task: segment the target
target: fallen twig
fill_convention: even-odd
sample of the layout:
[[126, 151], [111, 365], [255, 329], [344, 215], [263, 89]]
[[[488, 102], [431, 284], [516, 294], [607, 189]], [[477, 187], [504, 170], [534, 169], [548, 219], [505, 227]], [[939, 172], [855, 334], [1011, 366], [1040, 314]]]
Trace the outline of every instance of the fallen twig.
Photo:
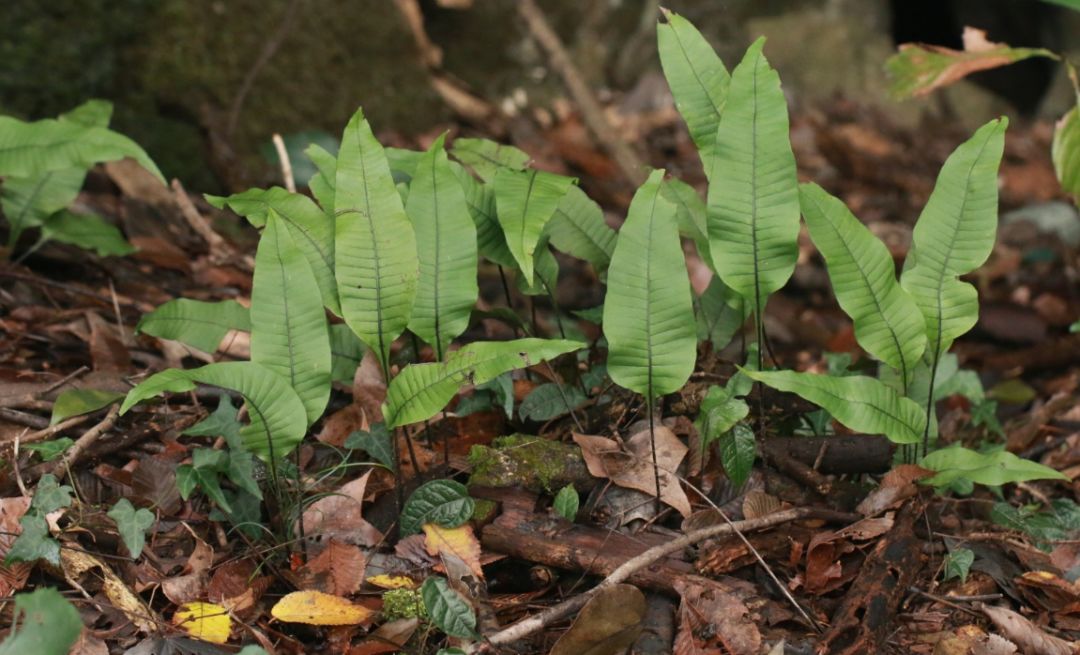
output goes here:
[[806, 507], [781, 511], [758, 518], [712, 526], [686, 534], [669, 542], [655, 546], [628, 560], [609, 574], [599, 585], [577, 596], [570, 598], [539, 613], [510, 626], [487, 638], [484, 643], [472, 645], [465, 651], [470, 654], [488, 652], [494, 647], [511, 643], [532, 634], [580, 609], [593, 597], [604, 589], [620, 584], [636, 572], [648, 567], [662, 558], [709, 538], [732, 535], [738, 531], [747, 532], [758, 530], [801, 519], [814, 517], [849, 520], [851, 515], [816, 508]]
[[636, 186], [643, 182], [646, 174], [645, 167], [637, 155], [618, 134], [607, 119], [602, 108], [559, 38], [534, 0], [520, 0], [517, 5], [519, 13], [525, 22], [531, 35], [548, 55], [551, 67], [560, 75], [571, 97], [580, 110], [585, 124], [612, 157], [626, 178]]
[[83, 452], [93, 444], [114, 425], [118, 417], [120, 404], [113, 404], [104, 418], [80, 437], [64, 454], [60, 461], [55, 464], [48, 472], [52, 474], [60, 481], [67, 473], [71, 464], [76, 463]]

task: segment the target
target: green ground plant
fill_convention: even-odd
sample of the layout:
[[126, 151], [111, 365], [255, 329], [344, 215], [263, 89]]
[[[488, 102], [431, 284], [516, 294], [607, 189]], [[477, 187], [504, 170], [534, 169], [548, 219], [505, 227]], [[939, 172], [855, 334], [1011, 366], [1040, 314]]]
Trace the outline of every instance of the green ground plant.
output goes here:
[[[443, 135], [424, 153], [382, 147], [361, 110], [347, 122], [336, 157], [315, 145], [307, 151], [318, 172], [310, 181], [313, 198], [275, 187], [208, 199], [245, 217], [260, 233], [250, 306], [179, 299], [144, 316], [137, 330], [211, 353], [231, 329], [251, 332], [251, 359], [157, 372], [129, 390], [119, 412], [164, 394], [192, 391], [199, 383], [230, 390], [244, 400], [247, 423], [229, 403], [187, 434], [226, 437], [228, 450], [197, 449], [177, 477], [184, 498], [198, 489], [236, 525], [260, 522], [260, 500], [280, 503], [286, 486], [303, 495], [288, 457], [325, 413], [335, 380], [349, 381], [362, 352], [372, 352], [388, 383], [382, 422], [350, 437], [347, 450], [362, 450], [400, 475], [399, 432], [444, 412], [465, 385], [472, 385], [513, 411], [510, 372], [584, 352], [589, 344], [574, 338], [546, 338], [514, 313], [509, 284], [504, 287], [508, 307], [496, 315], [519, 329], [520, 339], [454, 344], [477, 316], [477, 270], [482, 258], [515, 278], [520, 293], [553, 297], [560, 268], [552, 249], [589, 262], [608, 287], [603, 309], [582, 314], [603, 327], [606, 377], [642, 398], [651, 427], [665, 395], [680, 391], [695, 368], [699, 341], [723, 349], [751, 316], [755, 338], [735, 377], [709, 390], [697, 421], [704, 446], [718, 442], [722, 462], [735, 483], [745, 482], [757, 453], [746, 398], [755, 382], [800, 395], [855, 432], [882, 434], [899, 445], [921, 444], [921, 464], [936, 471], [934, 485], [953, 486], [959, 481], [991, 485], [1062, 475], [1004, 451], [978, 452], [955, 445], [933, 451], [936, 406], [953, 342], [976, 324], [977, 290], [959, 278], [983, 264], [992, 249], [997, 221], [997, 174], [1008, 120], [991, 120], [949, 156], [914, 230], [914, 241], [899, 279], [888, 249], [837, 199], [815, 184], [798, 185], [784, 93], [758, 39], [731, 74], [692, 24], [669, 11], [658, 28], [660, 60], [710, 181], [707, 196], [655, 169], [635, 194], [618, 234], [572, 178], [536, 170], [522, 151], [481, 139], [459, 139], [447, 150]], [[72, 201], [90, 164], [131, 156], [161, 178], [139, 147], [101, 125], [67, 118], [29, 123], [0, 118], [0, 171], [12, 240], [32, 225], [48, 229], [50, 217]], [[823, 257], [840, 307], [851, 317], [859, 345], [880, 364], [879, 376], [815, 374], [768, 368], [764, 316], [770, 295], [781, 289], [795, 271], [800, 214]], [[437, 479], [421, 485], [401, 507], [400, 532], [414, 534], [427, 522], [453, 529], [469, 520], [475, 508], [464, 485]], [[444, 633], [469, 640], [477, 635], [471, 608], [440, 578], [432, 577], [420, 589], [427, 613]], [[571, 414], [586, 398], [555, 383], [519, 412], [525, 419]], [[689, 238], [716, 277], [700, 297], [691, 291], [679, 235]], [[24, 533], [41, 537], [20, 558], [56, 557], [38, 514], [28, 514]], [[129, 548], [138, 551], [144, 518], [119, 509]], [[605, 367], [591, 367], [579, 382], [586, 392], [602, 385]], [[271, 494], [264, 498], [254, 457], [267, 466]], [[556, 510], [572, 517], [578, 502], [565, 493]], [[417, 361], [419, 340], [431, 346], [435, 361]], [[411, 362], [395, 361], [395, 342], [414, 355]]]

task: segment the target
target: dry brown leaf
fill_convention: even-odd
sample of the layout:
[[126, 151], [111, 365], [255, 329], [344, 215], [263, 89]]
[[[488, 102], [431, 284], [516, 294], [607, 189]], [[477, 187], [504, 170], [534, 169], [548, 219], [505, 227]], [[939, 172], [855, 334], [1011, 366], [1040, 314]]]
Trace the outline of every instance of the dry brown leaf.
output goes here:
[[646, 603], [643, 593], [632, 585], [620, 584], [603, 589], [583, 607], [569, 630], [561, 636], [550, 651], [550, 655], [612, 655], [622, 652], [634, 642], [641, 630], [646, 610]]
[[331, 539], [325, 548], [305, 565], [300, 571], [303, 588], [316, 590], [340, 596], [350, 595], [358, 591], [362, 585], [367, 562], [363, 553], [357, 546], [343, 543], [335, 539]]
[[977, 643], [970, 651], [970, 655], [1015, 655], [1017, 652], [1017, 646], [1001, 636], [995, 634], [991, 634], [986, 636], [983, 640]]
[[207, 543], [194, 536], [195, 544], [181, 575], [165, 579], [161, 583], [161, 590], [169, 600], [178, 605], [200, 599], [205, 592], [209, 577], [208, 572], [213, 563], [214, 551]]
[[314, 502], [303, 514], [304, 533], [310, 537], [333, 538], [343, 542], [366, 547], [374, 546], [383, 540], [382, 534], [362, 517], [363, 499], [372, 470], [370, 468], [363, 476], [344, 485], [335, 492]]
[[677, 616], [679, 624], [674, 646], [675, 655], [756, 655], [761, 651], [762, 641], [760, 633], [747, 607], [738, 595], [721, 582], [697, 576], [683, 576], [675, 581], [674, 588], [682, 596]]
[[[0, 498], [0, 562], [4, 561], [11, 546], [21, 532], [20, 520], [30, 505], [30, 497]], [[33, 562], [16, 562], [9, 565], [0, 563], [0, 596], [10, 597], [13, 593], [22, 589], [26, 583], [33, 566]]]
[[875, 489], [857, 506], [856, 511], [866, 517], [874, 516], [890, 509], [895, 509], [906, 499], [916, 494], [919, 489], [915, 483], [924, 478], [934, 475], [934, 472], [915, 465], [903, 464], [892, 469], [883, 477], [879, 486]]
[[72, 645], [68, 655], [109, 655], [108, 647], [103, 640], [93, 635], [84, 627], [77, 641]]
[[[655, 495], [655, 482], [649, 430], [645, 428], [631, 436], [626, 442], [626, 451], [622, 450], [615, 440], [605, 437], [573, 433], [574, 441], [581, 447], [589, 472], [596, 477], [608, 478], [617, 485]], [[685, 517], [691, 514], [690, 502], [674, 473], [688, 452], [687, 448], [671, 429], [661, 425], [655, 427], [656, 459], [660, 474], [661, 500], [676, 509]]]
[[415, 618], [407, 618], [388, 622], [382, 625], [368, 636], [365, 640], [351, 649], [348, 655], [381, 655], [387, 653], [394, 653], [400, 651], [409, 640], [415, 632], [419, 625], [419, 620]]
[[434, 556], [453, 555], [465, 563], [478, 580], [484, 580], [480, 559], [481, 546], [474, 534], [472, 527], [467, 524], [451, 529], [441, 527], [435, 524], [423, 524], [423, 530], [426, 536], [425, 543], [428, 554]]
[[743, 500], [742, 506], [743, 516], [746, 519], [752, 519], [761, 517], [784, 509], [784, 503], [776, 497], [762, 491], [755, 490], [747, 492]]
[[1048, 634], [1023, 616], [1011, 610], [1005, 608], [980, 604], [978, 607], [1010, 641], [1014, 642], [1025, 655], [1074, 655], [1077, 651], [1077, 644]]

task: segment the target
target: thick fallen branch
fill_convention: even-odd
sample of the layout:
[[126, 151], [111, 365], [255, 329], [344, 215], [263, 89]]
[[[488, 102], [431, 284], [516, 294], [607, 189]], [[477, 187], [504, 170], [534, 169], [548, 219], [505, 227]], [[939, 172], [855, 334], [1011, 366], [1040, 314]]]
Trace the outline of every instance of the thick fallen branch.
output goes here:
[[[487, 638], [484, 643], [474, 645], [466, 649], [467, 653], [492, 652], [493, 648], [513, 642], [532, 634], [580, 609], [593, 597], [602, 590], [629, 580], [635, 575], [649, 568], [662, 559], [705, 539], [735, 534], [736, 530], [746, 532], [758, 530], [797, 520], [811, 517], [844, 521], [852, 521], [858, 518], [848, 514], [813, 508], [796, 508], [771, 514], [758, 518], [713, 526], [692, 532], [667, 542], [652, 547], [624, 562], [616, 568], [596, 587], [553, 606], [536, 615], [518, 622]], [[494, 524], [484, 529], [484, 546], [491, 548], [487, 537]], [[549, 538], [556, 544], [561, 538], [557, 533]]]

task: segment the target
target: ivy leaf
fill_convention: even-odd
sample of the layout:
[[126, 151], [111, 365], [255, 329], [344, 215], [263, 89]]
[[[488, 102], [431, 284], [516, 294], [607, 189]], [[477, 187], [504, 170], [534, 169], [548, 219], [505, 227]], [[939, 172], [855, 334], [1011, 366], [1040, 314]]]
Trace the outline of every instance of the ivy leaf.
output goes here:
[[472, 516], [475, 504], [464, 485], [451, 480], [433, 480], [422, 485], [414, 491], [405, 504], [400, 517], [401, 532], [403, 536], [418, 533], [424, 523], [434, 523], [445, 528], [453, 528], [462, 525]]
[[948, 581], [955, 578], [958, 578], [965, 583], [971, 566], [974, 561], [975, 554], [972, 550], [965, 548], [957, 548], [949, 552], [944, 559], [944, 580]]
[[145, 533], [155, 522], [155, 515], [146, 508], [140, 508], [136, 510], [129, 500], [122, 497], [107, 514], [116, 524], [119, 533], [132, 559], [138, 559], [145, 545]]
[[371, 457], [387, 468], [393, 470], [394, 466], [394, 458], [392, 450], [392, 436], [382, 421], [371, 425], [369, 431], [355, 431], [348, 436], [344, 443], [345, 448], [364, 451]]
[[38, 453], [42, 461], [48, 462], [53, 460], [62, 455], [75, 442], [72, 439], [65, 437], [55, 439], [41, 442], [26, 444], [23, 448], [24, 450]]
[[429, 577], [423, 584], [421, 588], [421, 594], [429, 616], [436, 626], [448, 635], [461, 638], [476, 638], [476, 618], [470, 605], [460, 594], [450, 588], [446, 580], [440, 577]]
[[577, 387], [555, 383], [547, 383], [539, 386], [532, 390], [522, 402], [519, 408], [519, 415], [523, 420], [544, 421], [568, 414], [579, 407], [585, 402], [586, 397]]
[[749, 427], [742, 423], [737, 423], [733, 428], [727, 431], [720, 437], [719, 444], [721, 460], [731, 482], [736, 488], [740, 487], [748, 478], [756, 457], [756, 445], [754, 433]]
[[31, 509], [35, 510], [43, 516], [62, 508], [70, 506], [72, 501], [72, 487], [65, 485], [60, 485], [53, 474], [45, 474], [40, 478], [31, 503]]
[[578, 512], [580, 504], [579, 496], [576, 490], [573, 486], [568, 484], [559, 491], [555, 497], [553, 506], [556, 512], [561, 516], [572, 522], [574, 521]]
[[0, 655], [66, 655], [78, 638], [83, 626], [77, 609], [54, 588], [44, 587], [29, 593], [15, 595], [14, 622], [19, 623], [0, 645]]
[[231, 399], [227, 394], [220, 394], [218, 405], [215, 411], [201, 421], [189, 427], [182, 432], [183, 435], [196, 436], [225, 437], [228, 441], [231, 437], [238, 436], [242, 425], [237, 416], [237, 408], [232, 404]]
[[54, 425], [70, 417], [90, 413], [102, 408], [123, 397], [123, 393], [111, 391], [94, 389], [70, 389], [61, 393], [54, 402], [50, 421], [50, 425]]
[[48, 524], [44, 516], [36, 513], [28, 513], [19, 520], [21, 532], [12, 545], [4, 561], [5, 565], [15, 562], [34, 562], [40, 559], [48, 562], [56, 566], [60, 565], [60, 543], [50, 536]]

